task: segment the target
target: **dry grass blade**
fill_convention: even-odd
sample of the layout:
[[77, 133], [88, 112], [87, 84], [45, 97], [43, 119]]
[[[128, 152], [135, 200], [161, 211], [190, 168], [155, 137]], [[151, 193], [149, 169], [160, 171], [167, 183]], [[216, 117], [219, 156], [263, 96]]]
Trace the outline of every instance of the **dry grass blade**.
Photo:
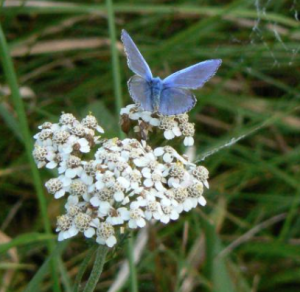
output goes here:
[[[14, 0], [7, 0], [9, 1], [5, 1], [4, 6], [7, 7], [18, 7], [22, 6], [45, 7], [52, 7], [57, 5], [58, 4], [57, 2], [47, 1], [32, 1]], [[76, 4], [64, 2], [60, 2], [59, 5], [63, 7], [72, 7], [76, 6]]]
[[19, 171], [28, 171], [29, 169], [30, 168], [26, 165], [21, 165], [17, 167], [13, 167], [4, 169], [0, 169], [0, 177], [1, 177], [5, 176], [10, 175]]
[[[9, 269], [3, 274], [2, 287], [0, 287], [0, 292], [3, 292], [10, 291], [9, 287], [11, 282], [14, 275], [15, 270], [13, 269]], [[8, 253], [10, 256], [12, 262], [15, 263], [19, 263], [19, 259], [16, 248], [11, 248], [8, 252]], [[11, 238], [1, 231], [0, 232], [0, 244], [7, 243], [11, 240]]]
[[[192, 267], [196, 272], [200, 265], [204, 262], [205, 258], [205, 239], [203, 234], [202, 234], [195, 240], [195, 244], [192, 247], [188, 255], [186, 260], [188, 263], [190, 267]], [[183, 280], [180, 290], [182, 292], [189, 292], [193, 291], [195, 286], [198, 282], [193, 274], [192, 274], [185, 269], [181, 271], [181, 275], [180, 275]]]
[[[147, 244], [148, 240], [148, 228], [144, 227], [138, 234], [134, 247], [134, 261], [136, 265], [140, 260], [143, 252]], [[109, 292], [116, 292], [120, 290], [127, 280], [129, 276], [129, 266], [128, 261], [125, 261], [122, 265], [114, 281], [111, 285], [108, 291]]]
[[273, 217], [257, 225], [253, 228], [251, 229], [242, 236], [237, 239], [234, 241], [221, 252], [218, 256], [219, 257], [224, 257], [234, 250], [236, 248], [242, 244], [250, 240], [255, 234], [268, 227], [281, 221], [286, 217], [286, 213], [284, 213]]
[[[20, 94], [22, 98], [34, 98], [36, 96], [34, 92], [31, 88], [26, 86], [23, 86], [19, 88]], [[0, 83], [0, 94], [3, 95], [11, 95], [11, 91], [9, 87], [5, 85], [1, 85]]]
[[9, 224], [13, 219], [18, 211], [21, 207], [23, 203], [23, 201], [21, 198], [11, 209], [9, 213], [2, 224], [0, 229], [3, 231], [9, 226]]
[[[83, 39], [65, 39], [61, 40], [41, 41], [36, 43], [32, 45], [25, 45], [18, 47], [14, 48], [11, 53], [15, 57], [22, 57], [30, 55], [34, 55], [52, 53], [58, 52], [79, 50], [94, 49], [99, 48], [105, 46], [105, 47], [110, 45], [110, 40], [105, 38], [87, 38]], [[117, 45], [118, 50], [122, 51], [122, 46], [120, 42], [118, 42]]]

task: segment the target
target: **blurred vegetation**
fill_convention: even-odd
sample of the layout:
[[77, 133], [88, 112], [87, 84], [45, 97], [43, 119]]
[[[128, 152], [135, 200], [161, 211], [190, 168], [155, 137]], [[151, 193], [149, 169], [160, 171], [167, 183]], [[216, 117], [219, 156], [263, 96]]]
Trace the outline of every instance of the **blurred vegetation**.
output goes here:
[[[182, 219], [166, 226], [159, 224], [149, 227], [149, 239], [137, 268], [140, 292], [150, 291], [283, 292], [300, 291], [300, 221], [299, 217], [300, 189], [299, 177], [300, 145], [299, 85], [300, 81], [300, 23], [298, 17], [300, 6], [298, 0], [202, 1], [183, 0], [127, 1], [114, 1], [116, 31], [119, 38], [122, 27], [129, 32], [148, 62], [155, 76], [164, 77], [175, 71], [206, 59], [221, 58], [223, 63], [216, 76], [202, 89], [195, 92], [198, 102], [189, 117], [196, 125], [195, 160], [199, 160], [208, 152], [236, 138], [243, 136], [236, 144], [222, 149], [201, 162], [211, 171], [210, 189], [206, 194], [208, 207], [198, 209], [184, 215]], [[118, 136], [119, 129], [113, 85], [110, 40], [105, 2], [99, 1], [34, 1], [2, 0], [1, 21], [14, 62], [28, 122], [33, 135], [37, 130], [37, 126], [45, 121], [56, 121], [62, 111], [71, 112], [78, 117], [82, 117], [91, 110], [106, 130], [107, 137]], [[56, 237], [44, 233], [44, 226], [16, 112], [3, 73], [0, 77], [0, 152], [0, 191], [1, 197], [0, 230], [0, 291], [23, 291], [47, 258], [46, 243]], [[87, 244], [82, 238], [75, 238], [54, 250], [54, 255], [63, 252], [57, 268], [64, 291], [70, 291], [81, 263], [88, 253]], [[111, 257], [105, 268], [97, 291], [107, 291], [115, 279], [121, 262], [127, 256], [120, 248]], [[117, 47], [120, 55], [123, 104], [131, 103], [126, 82], [132, 74], [127, 66], [121, 43], [118, 40]], [[55, 200], [45, 192], [49, 217], [54, 231], [56, 216], [63, 212], [63, 202]], [[31, 282], [32, 291], [52, 291], [50, 272], [46, 263], [40, 271], [40, 288]], [[43, 183], [52, 176], [48, 171], [41, 171]], [[126, 283], [120, 291], [128, 291], [130, 284]]]

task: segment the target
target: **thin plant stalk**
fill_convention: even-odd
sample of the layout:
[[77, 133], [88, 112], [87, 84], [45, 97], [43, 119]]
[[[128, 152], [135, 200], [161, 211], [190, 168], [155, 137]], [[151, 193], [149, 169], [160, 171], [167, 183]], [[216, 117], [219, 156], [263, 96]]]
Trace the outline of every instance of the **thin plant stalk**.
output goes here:
[[106, 245], [99, 245], [98, 249], [97, 247], [96, 257], [94, 263], [93, 268], [87, 283], [83, 291], [84, 292], [92, 292], [94, 291], [99, 280], [101, 274], [103, 270], [103, 266], [104, 266], [107, 253], [109, 249]]
[[[109, 35], [110, 33], [111, 49], [112, 63], [114, 86], [114, 90], [116, 102], [116, 114], [119, 115], [120, 111], [123, 106], [122, 97], [121, 83], [120, 68], [118, 53], [116, 42], [116, 35], [114, 13], [113, 4], [112, 0], [106, 0], [106, 5], [108, 17]], [[130, 280], [131, 292], [138, 292], [138, 287], [136, 271], [134, 262], [133, 247], [133, 241], [130, 237], [127, 243], [127, 255], [129, 263], [130, 273]], [[125, 134], [120, 130], [120, 137], [123, 138]]]
[[83, 276], [86, 270], [91, 259], [96, 251], [97, 247], [96, 243], [95, 245], [92, 246], [86, 255], [79, 268], [77, 274], [76, 278], [74, 283], [73, 292], [79, 292], [81, 287], [80, 288], [81, 284], [80, 285]]
[[130, 276], [130, 291], [133, 292], [138, 292], [138, 285], [136, 269], [134, 259], [133, 239], [133, 234], [131, 233], [127, 241], [127, 255], [129, 264]]
[[[43, 190], [41, 179], [32, 156], [32, 151], [33, 147], [32, 136], [30, 132], [26, 116], [24, 105], [21, 97], [19, 91], [16, 74], [14, 68], [12, 59], [10, 55], [7, 43], [1, 24], [0, 25], [0, 55], [2, 62], [4, 73], [9, 86], [11, 91], [11, 94], [14, 106], [17, 113], [18, 119], [19, 128], [22, 136], [26, 152], [33, 178], [33, 182], [37, 195], [42, 218], [45, 231], [47, 234], [51, 234], [51, 227], [47, 212], [47, 205]], [[53, 258], [51, 261], [51, 268], [53, 284], [53, 291], [57, 292], [61, 291], [60, 289], [59, 280], [56, 267], [57, 267], [57, 258]], [[47, 241], [47, 246], [49, 254], [54, 250], [54, 242], [51, 240]]]
[[[121, 108], [123, 107], [122, 96], [122, 89], [121, 82], [120, 67], [117, 46], [116, 35], [115, 22], [113, 6], [112, 0], [107, 0], [106, 2], [108, 18], [108, 24], [111, 46], [110, 45], [111, 49], [112, 69], [113, 75], [114, 89], [115, 101], [116, 101], [115, 106], [117, 116], [119, 116]], [[124, 133], [123, 133], [120, 128], [120, 137], [122, 138], [124, 137]]]

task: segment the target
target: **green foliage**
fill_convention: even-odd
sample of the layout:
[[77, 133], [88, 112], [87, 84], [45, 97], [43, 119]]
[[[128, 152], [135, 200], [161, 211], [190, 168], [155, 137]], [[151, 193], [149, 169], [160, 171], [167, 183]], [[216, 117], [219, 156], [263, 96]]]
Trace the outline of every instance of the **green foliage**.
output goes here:
[[[62, 110], [81, 117], [91, 110], [110, 137], [119, 136], [118, 110], [121, 105], [131, 103], [126, 82], [132, 74], [128, 68], [119, 38], [121, 29], [125, 28], [135, 40], [156, 76], [164, 77], [175, 71], [206, 59], [223, 58], [223, 64], [215, 77], [202, 90], [194, 91], [199, 101], [190, 114], [190, 120], [196, 124], [195, 159], [210, 170], [210, 189], [206, 194], [209, 206], [185, 215], [183, 219], [166, 226], [158, 224], [149, 228], [149, 239], [137, 268], [139, 291], [185, 291], [241, 292], [259, 291], [286, 292], [299, 291], [299, 249], [300, 221], [298, 217], [300, 200], [299, 167], [300, 139], [299, 96], [300, 39], [297, 1], [237, 1], [195, 1], [189, 0], [167, 1], [116, 1], [108, 10], [106, 5], [97, 1], [70, 0], [67, 4], [63, 1], [5, 1], [1, 11], [1, 22], [18, 79], [19, 88], [29, 87], [34, 94], [19, 99], [12, 71], [7, 74], [8, 54], [2, 52], [1, 59], [3, 71], [0, 77], [0, 148], [2, 152], [0, 164], [1, 224], [0, 241], [1, 262], [0, 273], [0, 286], [9, 291], [50, 291], [55, 291], [55, 279], [59, 281], [65, 291], [70, 291], [74, 282], [86, 281], [90, 272], [92, 252], [87, 253], [88, 245], [82, 240], [71, 239], [67, 245], [50, 246], [55, 235], [49, 234], [50, 226], [54, 231], [56, 218], [64, 207], [39, 187], [40, 181], [45, 182], [51, 175], [45, 171], [41, 172], [42, 180], [28, 161], [32, 141], [27, 124], [32, 134], [36, 132], [37, 126], [47, 120], [55, 121]], [[107, 291], [117, 275], [119, 262], [126, 256], [120, 248], [105, 265], [102, 284], [97, 286], [98, 291]], [[115, 22], [108, 25], [107, 16], [111, 8], [115, 13]], [[50, 264], [54, 258], [58, 266], [54, 274]], [[8, 85], [12, 87], [12, 97], [4, 88]], [[128, 281], [120, 291], [128, 291], [130, 286]], [[50, 256], [44, 247], [49, 244]], [[115, 58], [118, 52], [120, 65]], [[222, 148], [209, 156], [218, 147]]]

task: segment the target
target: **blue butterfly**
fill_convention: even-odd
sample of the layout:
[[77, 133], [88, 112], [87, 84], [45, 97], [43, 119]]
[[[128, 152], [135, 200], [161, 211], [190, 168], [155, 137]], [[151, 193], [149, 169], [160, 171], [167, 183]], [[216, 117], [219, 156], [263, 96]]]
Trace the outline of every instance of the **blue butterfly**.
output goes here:
[[136, 74], [128, 80], [128, 84], [129, 92], [134, 102], [140, 106], [144, 111], [156, 112], [165, 115], [175, 115], [184, 113], [192, 109], [195, 105], [197, 100], [194, 95], [189, 89], [196, 89], [201, 87], [215, 74], [222, 62], [220, 59], [216, 59], [204, 61], [179, 71], [169, 76], [162, 80], [158, 77], [153, 77], [150, 69], [148, 65], [135, 44], [129, 35], [125, 30], [122, 30], [122, 34], [121, 39], [124, 45], [126, 55], [129, 68]]

